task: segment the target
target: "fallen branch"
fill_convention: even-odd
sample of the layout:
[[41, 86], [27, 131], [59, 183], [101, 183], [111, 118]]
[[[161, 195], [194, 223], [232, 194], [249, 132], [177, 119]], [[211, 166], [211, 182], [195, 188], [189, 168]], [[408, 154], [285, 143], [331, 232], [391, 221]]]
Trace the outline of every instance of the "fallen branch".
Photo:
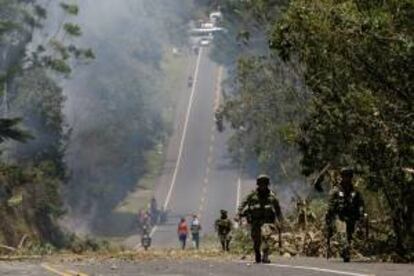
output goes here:
[[18, 249], [21, 249], [23, 247], [24, 243], [28, 237], [26, 233], [25, 236], [24, 234], [20, 241], [18, 247]]
[[413, 168], [405, 167], [407, 168], [402, 168], [403, 171], [406, 172], [413, 174], [414, 174], [414, 169]]
[[0, 261], [18, 261], [34, 259], [40, 259], [43, 257], [39, 255], [20, 255], [18, 256], [0, 256]]
[[318, 174], [312, 182], [312, 186], [315, 187], [316, 190], [321, 191], [323, 190], [321, 184], [322, 177], [323, 177], [327, 170], [331, 167], [331, 163], [329, 161], [325, 166]]
[[18, 250], [16, 248], [4, 245], [1, 245], [0, 243], [0, 248], [6, 249], [10, 251], [13, 251], [14, 252]]

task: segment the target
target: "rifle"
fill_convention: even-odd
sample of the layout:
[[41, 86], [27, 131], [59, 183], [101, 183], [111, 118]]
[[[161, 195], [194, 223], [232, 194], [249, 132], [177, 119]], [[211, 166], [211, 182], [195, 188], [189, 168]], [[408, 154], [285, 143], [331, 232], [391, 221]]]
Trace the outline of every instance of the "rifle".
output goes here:
[[333, 233], [331, 232], [333, 232], [331, 228], [330, 230], [328, 227], [327, 232], [327, 246], [326, 257], [328, 261], [330, 257], [330, 249], [331, 251], [330, 241]]
[[283, 249], [282, 248], [282, 228], [280, 225], [278, 228], [278, 238], [279, 250]]
[[364, 221], [365, 235], [365, 239], [368, 240], [369, 238], [369, 218], [367, 213], [364, 213]]

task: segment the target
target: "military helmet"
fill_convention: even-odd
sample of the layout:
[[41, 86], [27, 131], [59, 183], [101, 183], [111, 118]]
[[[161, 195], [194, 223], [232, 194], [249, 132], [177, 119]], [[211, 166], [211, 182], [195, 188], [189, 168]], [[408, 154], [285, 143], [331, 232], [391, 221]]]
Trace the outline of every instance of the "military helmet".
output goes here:
[[345, 167], [340, 170], [340, 175], [342, 176], [346, 176], [353, 177], [354, 171], [352, 168], [348, 167]]
[[269, 176], [265, 174], [262, 174], [258, 176], [257, 179], [257, 185], [268, 185], [270, 184], [270, 180]]

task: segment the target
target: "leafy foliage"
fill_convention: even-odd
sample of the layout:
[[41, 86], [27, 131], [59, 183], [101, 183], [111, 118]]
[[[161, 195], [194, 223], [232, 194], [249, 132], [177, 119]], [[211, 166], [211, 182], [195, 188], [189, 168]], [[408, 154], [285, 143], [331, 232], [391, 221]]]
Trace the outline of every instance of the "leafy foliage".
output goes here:
[[2, 118], [4, 119], [0, 119], [0, 143], [1, 143], [7, 140], [13, 140], [21, 142], [26, 142], [28, 139], [33, 138], [29, 133], [18, 128], [17, 127], [18, 124], [20, 124], [21, 120], [20, 118], [8, 119]]
[[[0, 54], [5, 58], [0, 61], [0, 82], [4, 96], [2, 105], [7, 107], [6, 118], [0, 119], [0, 142], [11, 139], [24, 142], [26, 144], [8, 144], [8, 156], [0, 164], [0, 185], [6, 193], [0, 202], [0, 211], [5, 222], [0, 227], [0, 239], [5, 238], [5, 243], [13, 245], [21, 238], [22, 232], [30, 235], [31, 241], [48, 242], [58, 247], [64, 246], [67, 241], [56, 221], [64, 212], [61, 192], [63, 184], [67, 179], [67, 171], [64, 162], [65, 145], [67, 137], [63, 114], [64, 99], [62, 90], [51, 76], [61, 75], [68, 76], [72, 70], [73, 63], [78, 59], [87, 60], [94, 58], [93, 50], [77, 48], [74, 44], [66, 45], [65, 38], [49, 37], [38, 31], [47, 17], [50, 6], [36, 1], [0, 1], [0, 15], [2, 19], [0, 38]], [[64, 33], [77, 38], [81, 34], [80, 27], [74, 24], [66, 23]], [[62, 3], [62, 7], [69, 15], [77, 15], [78, 7]], [[20, 121], [24, 126], [25, 132], [16, 126]], [[9, 198], [22, 198], [22, 200], [14, 200], [11, 207]], [[10, 119], [11, 117], [23, 119]], [[10, 165], [15, 163], [20, 165]]]
[[362, 176], [368, 188], [382, 193], [391, 209], [390, 215], [393, 221], [396, 244], [402, 254], [414, 245], [412, 238], [413, 208], [412, 204], [414, 195], [412, 175], [406, 173], [403, 169], [412, 166], [414, 134], [412, 93], [414, 72], [411, 65], [414, 59], [412, 23], [411, 17], [414, 13], [414, 4], [410, 1], [342, 1], [334, 3], [327, 1], [293, 1], [283, 20], [275, 27], [272, 38], [273, 45], [280, 51], [280, 55], [286, 59], [296, 55], [305, 66], [306, 83], [314, 93], [309, 119], [301, 126], [303, 131], [299, 137], [299, 143], [304, 154], [302, 165], [305, 174], [320, 170], [329, 162], [337, 167], [349, 164], [354, 165]]
[[[312, 1], [292, 0], [282, 13], [266, 13], [272, 10], [281, 10], [286, 3], [279, 1], [228, 1], [222, 6], [232, 8], [224, 11], [231, 30], [233, 25], [251, 26], [240, 32], [240, 36], [246, 45], [251, 41], [256, 41], [254, 35], [259, 31], [266, 35], [271, 52], [268, 63], [284, 68], [288, 74], [297, 74], [299, 78], [294, 78], [293, 85], [283, 83], [279, 86], [262, 88], [268, 81], [264, 80], [268, 71], [257, 66], [257, 59], [251, 59], [236, 69], [237, 82], [242, 84], [235, 87], [234, 96], [226, 100], [224, 111], [235, 128], [253, 125], [258, 133], [251, 144], [245, 142], [236, 145], [248, 144], [252, 148], [259, 149], [257, 156], [250, 155], [259, 162], [274, 151], [280, 137], [287, 137], [300, 149], [300, 168], [305, 177], [317, 176], [319, 181], [327, 180], [340, 166], [354, 166], [359, 176], [358, 186], [363, 190], [372, 213], [392, 222], [393, 231], [376, 243], [386, 245], [409, 259], [408, 253], [413, 250], [414, 195], [413, 184], [414, 137], [413, 102], [413, 66], [414, 54], [413, 27], [414, 3], [409, 0], [366, 1], [352, 0], [335, 1], [321, 0]], [[287, 128], [283, 127], [284, 118], [280, 114], [281, 107], [293, 110], [292, 124]], [[240, 50], [228, 43], [222, 52], [237, 51], [231, 55], [237, 57]], [[265, 107], [275, 96], [279, 103], [270, 108]], [[290, 90], [298, 97], [283, 101], [283, 96], [288, 96]], [[262, 117], [248, 111], [251, 106], [256, 107]], [[269, 71], [270, 76], [279, 79], [277, 71]], [[379, 205], [383, 212], [379, 214], [375, 210]], [[232, 36], [237, 38], [237, 33], [231, 31]], [[243, 8], [250, 6], [248, 12]], [[287, 158], [281, 153], [282, 160]], [[245, 19], [251, 20], [246, 25]], [[281, 169], [273, 166], [276, 171]]]
[[80, 26], [72, 23], [65, 23], [64, 25], [64, 29], [68, 34], [72, 36], [77, 37], [81, 36], [82, 34]]
[[259, 167], [255, 170], [269, 172], [276, 183], [290, 182], [300, 178], [299, 157], [295, 141], [299, 124], [306, 114], [301, 107], [306, 103], [306, 99], [295, 90], [295, 80], [288, 70], [284, 70], [280, 65], [279, 61], [274, 62], [267, 58], [250, 57], [240, 59], [238, 63], [237, 74], [233, 85], [234, 93], [226, 96], [222, 113], [236, 131], [229, 143], [230, 150], [239, 161], [248, 163], [256, 159]]
[[73, 4], [69, 4], [62, 2], [60, 5], [62, 9], [66, 12], [71, 15], [78, 15], [79, 9], [79, 7], [77, 5]]

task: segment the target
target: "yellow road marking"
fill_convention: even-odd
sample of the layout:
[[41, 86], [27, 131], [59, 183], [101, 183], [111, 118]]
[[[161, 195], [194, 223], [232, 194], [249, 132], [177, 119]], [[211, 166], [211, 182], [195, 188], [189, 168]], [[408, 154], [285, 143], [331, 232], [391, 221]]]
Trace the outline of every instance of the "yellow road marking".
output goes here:
[[66, 271], [70, 273], [71, 273], [75, 276], [89, 276], [87, 274], [83, 273], [70, 270]]
[[43, 263], [42, 262], [41, 267], [48, 271], [56, 274], [60, 276], [72, 276], [74, 275], [64, 272], [60, 271], [48, 265], [48, 264]]

